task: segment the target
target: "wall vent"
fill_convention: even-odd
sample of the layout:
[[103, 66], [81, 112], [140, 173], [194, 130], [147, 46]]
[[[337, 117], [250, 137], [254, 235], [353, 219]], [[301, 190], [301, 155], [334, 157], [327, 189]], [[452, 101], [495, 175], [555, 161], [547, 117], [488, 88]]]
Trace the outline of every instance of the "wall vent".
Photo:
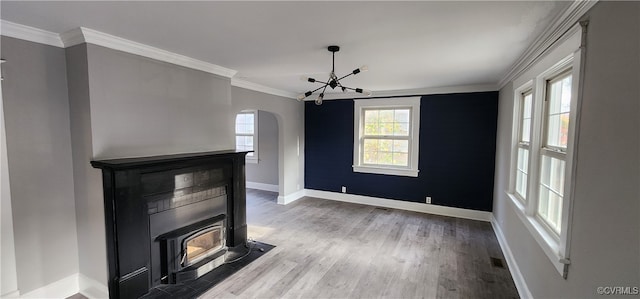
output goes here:
[[492, 257], [490, 257], [491, 263], [493, 267], [500, 268], [505, 268], [503, 259]]

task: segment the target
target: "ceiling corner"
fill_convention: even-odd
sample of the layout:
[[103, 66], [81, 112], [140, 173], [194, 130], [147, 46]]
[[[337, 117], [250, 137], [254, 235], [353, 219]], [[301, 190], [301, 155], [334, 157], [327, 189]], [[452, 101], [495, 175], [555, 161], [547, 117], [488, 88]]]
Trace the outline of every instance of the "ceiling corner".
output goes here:
[[584, 14], [596, 4], [600, 0], [578, 0], [572, 2], [565, 10], [558, 15], [546, 29], [542, 32], [509, 69], [497, 84], [499, 90], [527, 69], [536, 61], [564, 35], [568, 31], [580, 20]]

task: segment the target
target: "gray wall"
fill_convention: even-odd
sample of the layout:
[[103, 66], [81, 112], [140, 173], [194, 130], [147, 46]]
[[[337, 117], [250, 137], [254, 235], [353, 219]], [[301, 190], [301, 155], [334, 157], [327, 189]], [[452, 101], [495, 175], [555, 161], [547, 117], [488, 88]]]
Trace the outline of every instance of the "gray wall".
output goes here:
[[508, 189], [510, 145], [513, 107], [513, 85], [509, 84], [500, 91], [500, 103], [496, 169], [496, 185], [494, 195], [494, 216], [502, 229], [529, 289], [535, 298], [580, 298], [597, 297], [596, 286], [637, 286], [640, 278], [640, 224], [638, 217], [640, 209], [640, 191], [638, 187], [640, 180], [640, 109], [639, 105], [640, 59], [640, 2], [599, 2], [587, 15], [590, 20], [588, 31], [580, 129], [578, 133], [576, 183], [575, 188], [573, 218], [571, 225], [573, 231], [570, 245], [571, 263], [566, 281], [559, 275], [513, 210], [504, 191]]
[[[13, 222], [9, 181], [8, 163], [6, 149], [6, 133], [4, 123], [4, 117], [2, 95], [0, 95], [0, 239], [0, 297], [17, 291], [17, 282], [14, 239]], [[0, 93], [1, 91], [1, 83], [0, 85]]]
[[[66, 48], [66, 54], [70, 115], [74, 184], [74, 193], [75, 197], [78, 240], [78, 252], [79, 272], [85, 276], [106, 285], [107, 275], [106, 246], [101, 174], [99, 170], [92, 168], [89, 162], [93, 159], [91, 115], [90, 111], [88, 61], [86, 44]], [[86, 285], [80, 284], [80, 291], [84, 294], [91, 294], [93, 290], [88, 290]]]
[[53, 282], [78, 272], [75, 206], [71, 151], [70, 129], [65, 60], [65, 53], [62, 49], [2, 36], [2, 57], [8, 61], [2, 66], [4, 75], [3, 92], [7, 147], [15, 241], [18, 288], [24, 293]]
[[247, 182], [251, 182], [274, 185], [278, 185], [278, 123], [275, 115], [269, 112], [258, 110], [258, 137], [259, 163], [256, 164], [252, 163], [246, 163], [246, 176]]
[[95, 158], [109, 158], [143, 156], [163, 154], [233, 149], [235, 145], [233, 132], [235, 116], [229, 113], [231, 108], [230, 95], [230, 79], [106, 48], [89, 44], [88, 49], [91, 118], [93, 138], [93, 153]]
[[277, 120], [279, 133], [278, 137], [279, 157], [278, 155], [279, 189], [280, 196], [290, 195], [304, 188], [304, 108], [303, 104], [292, 99], [263, 93], [238, 87], [232, 87], [231, 91], [233, 107], [233, 115], [243, 110], [263, 110], [274, 114]]
[[88, 278], [107, 285], [106, 252], [102, 189], [100, 171], [92, 168], [88, 162], [95, 159], [115, 158], [230, 149], [234, 148], [234, 114], [232, 110], [230, 96], [230, 79], [90, 44], [83, 44], [67, 49], [73, 152], [78, 234], [80, 273]]

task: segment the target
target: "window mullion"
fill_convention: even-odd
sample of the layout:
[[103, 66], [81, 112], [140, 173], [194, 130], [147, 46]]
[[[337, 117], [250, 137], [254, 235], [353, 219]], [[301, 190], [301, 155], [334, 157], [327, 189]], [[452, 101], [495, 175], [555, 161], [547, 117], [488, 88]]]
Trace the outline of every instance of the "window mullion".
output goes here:
[[363, 139], [377, 139], [396, 140], [410, 140], [410, 137], [408, 136], [400, 136], [382, 135], [366, 135], [361, 138]]

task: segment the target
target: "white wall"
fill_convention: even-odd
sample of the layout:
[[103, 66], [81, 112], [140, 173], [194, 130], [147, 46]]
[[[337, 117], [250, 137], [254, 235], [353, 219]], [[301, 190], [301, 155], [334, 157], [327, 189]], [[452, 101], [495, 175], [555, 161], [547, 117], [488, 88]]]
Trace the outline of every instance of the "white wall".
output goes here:
[[243, 110], [263, 110], [274, 114], [277, 119], [279, 130], [279, 159], [278, 157], [279, 164], [278, 168], [279, 172], [279, 194], [284, 197], [292, 194], [304, 188], [304, 104], [292, 99], [267, 94], [238, 87], [232, 87], [231, 91], [233, 107], [233, 115]]
[[12, 211], [18, 288], [22, 294], [78, 272], [78, 257], [70, 132], [69, 112], [64, 49], [11, 38], [2, 36], [2, 57], [8, 61], [3, 66], [3, 98]]
[[640, 109], [639, 105], [640, 61], [640, 2], [599, 2], [587, 15], [590, 21], [588, 29], [584, 80], [580, 128], [577, 146], [577, 166], [570, 248], [571, 262], [567, 280], [563, 279], [517, 216], [504, 191], [508, 189], [513, 101], [513, 84], [508, 84], [500, 92], [495, 188], [493, 213], [517, 262], [518, 267], [532, 295], [537, 298], [581, 298], [598, 297], [595, 290], [599, 286], [622, 286], [637, 287], [640, 280], [640, 191], [639, 187], [640, 177]]

